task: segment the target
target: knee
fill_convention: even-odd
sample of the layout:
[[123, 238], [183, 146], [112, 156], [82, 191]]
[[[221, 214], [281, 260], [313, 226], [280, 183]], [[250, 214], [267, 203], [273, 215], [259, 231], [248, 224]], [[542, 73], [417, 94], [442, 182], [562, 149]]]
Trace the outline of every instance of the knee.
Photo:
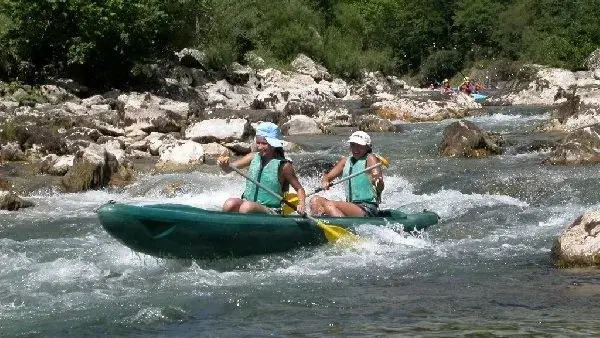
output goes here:
[[240, 199], [236, 198], [230, 198], [225, 201], [225, 202], [222, 209], [226, 212], [234, 212], [238, 211], [240, 206], [242, 203], [242, 201]]
[[240, 213], [250, 213], [252, 210], [252, 205], [249, 203], [241, 203], [238, 210], [239, 210]]
[[316, 196], [312, 198], [309, 203], [310, 207], [312, 210], [316, 209], [320, 205], [320, 201], [322, 198], [318, 196]]

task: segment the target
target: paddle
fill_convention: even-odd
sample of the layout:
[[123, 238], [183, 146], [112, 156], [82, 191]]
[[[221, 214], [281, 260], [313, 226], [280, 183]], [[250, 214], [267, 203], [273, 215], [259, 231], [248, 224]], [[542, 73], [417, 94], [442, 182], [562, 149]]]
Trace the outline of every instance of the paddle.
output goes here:
[[[326, 238], [330, 243], [334, 243], [343, 238], [346, 237], [350, 238], [356, 236], [352, 233], [344, 228], [340, 226], [329, 224], [327, 224], [322, 221], [316, 219], [308, 214], [304, 213], [302, 216], [308, 219], [314, 223], [323, 230]], [[294, 208], [294, 211], [297, 207], [287, 201], [281, 196], [267, 187], [263, 185], [259, 182], [250, 177], [240, 170], [234, 166], [230, 164], [229, 167], [230, 168], [240, 175], [256, 185], [261, 188], [280, 199], [289, 206]]]
[[[379, 155], [376, 155], [380, 162], [374, 165], [368, 167], [360, 171], [338, 180], [329, 183], [326, 188], [320, 187], [309, 193], [305, 196], [307, 197], [322, 191], [340, 183], [344, 182], [366, 172], [383, 165], [383, 166], [388, 167], [390, 162], [384, 157]], [[293, 193], [287, 193], [284, 200], [294, 205], [291, 211], [284, 207], [284, 214], [289, 214], [295, 210], [295, 205], [297, 205], [298, 201], [297, 195]], [[285, 203], [289, 206], [291, 204]]]

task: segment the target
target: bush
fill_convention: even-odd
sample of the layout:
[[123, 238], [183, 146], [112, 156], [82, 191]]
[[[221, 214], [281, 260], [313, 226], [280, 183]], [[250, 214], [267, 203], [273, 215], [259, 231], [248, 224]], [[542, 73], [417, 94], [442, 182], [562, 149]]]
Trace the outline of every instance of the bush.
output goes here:
[[189, 1], [167, 2], [156, 0], [109, 0], [105, 1], [81, 0], [46, 1], [13, 0], [0, 2], [0, 11], [8, 14], [14, 23], [5, 35], [3, 47], [12, 49], [17, 57], [13, 62], [18, 63], [20, 59], [31, 63], [38, 81], [43, 74], [41, 70], [49, 65], [59, 73], [73, 78], [87, 85], [102, 85], [121, 84], [128, 78], [130, 70], [135, 63], [161, 55], [173, 46], [172, 41], [178, 41], [179, 29], [186, 26], [185, 17], [181, 17], [182, 10], [177, 7], [190, 6]]
[[462, 67], [463, 60], [459, 52], [455, 50], [440, 50], [433, 53], [425, 60], [421, 66], [421, 70], [419, 80], [420, 84], [425, 84], [441, 82], [445, 78], [450, 78], [459, 71]]

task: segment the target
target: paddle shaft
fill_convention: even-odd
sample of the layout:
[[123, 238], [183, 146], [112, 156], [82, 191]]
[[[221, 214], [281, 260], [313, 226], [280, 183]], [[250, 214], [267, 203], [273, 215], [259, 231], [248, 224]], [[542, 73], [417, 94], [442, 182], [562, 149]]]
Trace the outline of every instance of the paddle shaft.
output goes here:
[[[356, 173], [350, 175], [334, 182], [330, 182], [327, 186], [327, 188], [329, 188], [333, 186], [353, 178], [357, 176], [382, 165], [382, 163], [380, 162], [376, 164], [368, 167]], [[306, 197], [307, 197], [322, 191], [325, 190], [323, 187], [318, 187], [320, 188], [317, 188], [313, 191], [307, 194]]]
[[[230, 164], [229, 167], [230, 168], [240, 175], [264, 190], [276, 197], [277, 197], [282, 200], [285, 204], [289, 206], [293, 209], [296, 210], [296, 206], [283, 198], [283, 197], [269, 188], [265, 186], [259, 182], [250, 177], [246, 174], [234, 166]], [[312, 221], [316, 223], [319, 223], [319, 221], [306, 213], [305, 212], [302, 216], [307, 218]]]

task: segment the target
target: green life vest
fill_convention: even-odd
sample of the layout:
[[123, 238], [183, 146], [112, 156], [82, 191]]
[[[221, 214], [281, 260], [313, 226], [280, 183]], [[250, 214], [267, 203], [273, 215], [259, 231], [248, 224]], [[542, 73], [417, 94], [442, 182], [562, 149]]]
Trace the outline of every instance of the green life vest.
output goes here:
[[[277, 193], [281, 196], [283, 190], [279, 178], [279, 169], [281, 164], [287, 160], [283, 159], [272, 158], [263, 168], [260, 155], [256, 153], [250, 164], [248, 174], [251, 178]], [[276, 208], [281, 207], [281, 200], [264, 189], [260, 188], [255, 184], [248, 180], [246, 186], [243, 198], [247, 200], [256, 202], [269, 208]]]
[[[345, 182], [346, 201], [356, 203], [365, 202], [378, 204], [378, 200], [376, 191], [369, 177], [368, 172], [365, 172]], [[367, 163], [366, 159], [368, 154], [353, 163], [354, 159], [350, 156], [347, 160], [344, 167], [342, 178], [348, 177], [354, 172], [358, 172], [365, 169], [367, 167]]]

